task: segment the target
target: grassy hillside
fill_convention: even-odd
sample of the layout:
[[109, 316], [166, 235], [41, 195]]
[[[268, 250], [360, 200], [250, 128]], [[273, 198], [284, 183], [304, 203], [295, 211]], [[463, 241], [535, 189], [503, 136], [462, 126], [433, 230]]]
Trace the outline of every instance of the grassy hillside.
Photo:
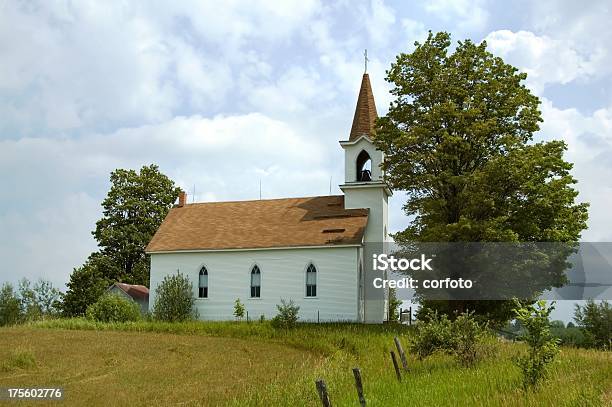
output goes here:
[[267, 323], [201, 323], [170, 324], [146, 322], [122, 324], [102, 324], [77, 319], [40, 322], [29, 326], [0, 329], [0, 386], [63, 386], [66, 390], [65, 402], [71, 405], [121, 403], [128, 401], [134, 405], [179, 403], [190, 405], [320, 405], [313, 381], [320, 377], [326, 380], [333, 406], [358, 406], [351, 368], [361, 367], [367, 404], [377, 406], [537, 405], [586, 406], [612, 405], [612, 353], [563, 348], [550, 380], [537, 392], [525, 393], [521, 390], [519, 371], [512, 363], [512, 357], [524, 349], [521, 344], [499, 343], [496, 354], [473, 368], [461, 368], [453, 358], [440, 355], [421, 361], [409, 356], [410, 371], [398, 383], [389, 356], [394, 336], [399, 336], [406, 347], [410, 331], [406, 327], [350, 325], [302, 325], [291, 331], [275, 330]]

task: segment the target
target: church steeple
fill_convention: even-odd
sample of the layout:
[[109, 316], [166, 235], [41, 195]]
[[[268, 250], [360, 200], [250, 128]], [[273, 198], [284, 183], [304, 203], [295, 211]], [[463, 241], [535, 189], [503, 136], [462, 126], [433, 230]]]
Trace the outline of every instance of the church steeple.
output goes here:
[[353, 141], [364, 135], [369, 136], [374, 127], [375, 122], [378, 117], [373, 94], [368, 74], [364, 73], [354, 116], [350, 134], [349, 141]]
[[[366, 72], [363, 76], [349, 140], [339, 141], [345, 153], [345, 182], [340, 187], [344, 194], [344, 207], [348, 209], [368, 209], [368, 219], [363, 241], [368, 244], [364, 246], [362, 261], [367, 262], [373, 254], [384, 252], [384, 244], [388, 239], [388, 199], [392, 192], [386, 182], [382, 168], [384, 153], [377, 148], [372, 139], [371, 134], [377, 118], [376, 108], [368, 74]], [[367, 299], [360, 311], [365, 322], [375, 322], [387, 313], [385, 290], [377, 289], [369, 283], [376, 278], [381, 277], [380, 271], [375, 271], [366, 267], [360, 276], [360, 296]]]

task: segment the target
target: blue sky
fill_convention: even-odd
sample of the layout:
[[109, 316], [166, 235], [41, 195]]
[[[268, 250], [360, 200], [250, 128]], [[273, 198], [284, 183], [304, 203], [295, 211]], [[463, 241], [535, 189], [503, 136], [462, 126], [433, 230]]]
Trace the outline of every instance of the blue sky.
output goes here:
[[[343, 154], [337, 141], [348, 137], [363, 66], [363, 49], [368, 48], [370, 74], [380, 115], [386, 112], [390, 99], [384, 73], [399, 52], [411, 52], [414, 41], [423, 40], [428, 30], [452, 32], [453, 39], [487, 40], [490, 50], [528, 73], [528, 85], [541, 98], [544, 121], [537, 139], [563, 138], [570, 146], [566, 158], [574, 163], [581, 200], [591, 202], [589, 230], [584, 233], [584, 241], [611, 241], [612, 237], [612, 69], [610, 9], [606, 1], [520, 1], [512, 2], [431, 0], [406, 2], [296, 1], [66, 2], [29, 2], [7, 1], [0, 3], [0, 175], [0, 256], [4, 260], [0, 280], [45, 277], [62, 287], [74, 267], [79, 266], [96, 246], [90, 233], [101, 214], [100, 203], [109, 188], [108, 174], [115, 168], [137, 168], [153, 162], [190, 193], [195, 185], [195, 201], [258, 198], [261, 179], [264, 198], [328, 194], [330, 176], [335, 186], [343, 180]], [[403, 194], [396, 193], [391, 203], [391, 230], [401, 230], [408, 222], [402, 212]]]

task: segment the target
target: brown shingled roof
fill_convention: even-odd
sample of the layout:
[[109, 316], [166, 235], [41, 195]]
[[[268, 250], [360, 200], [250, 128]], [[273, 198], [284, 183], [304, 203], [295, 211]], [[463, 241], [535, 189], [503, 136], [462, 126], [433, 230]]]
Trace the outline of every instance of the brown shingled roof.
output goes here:
[[366, 72], [363, 76], [360, 90], [355, 112], [352, 126], [350, 134], [349, 141], [352, 141], [357, 139], [363, 135], [369, 136], [374, 126], [375, 122], [378, 117], [373, 94], [368, 74]]
[[366, 227], [368, 213], [368, 209], [344, 209], [344, 196], [321, 196], [316, 197], [188, 204], [182, 207], [173, 207], [146, 248], [147, 253], [169, 251], [267, 248], [311, 246], [327, 246], [353, 244], [360, 244]]

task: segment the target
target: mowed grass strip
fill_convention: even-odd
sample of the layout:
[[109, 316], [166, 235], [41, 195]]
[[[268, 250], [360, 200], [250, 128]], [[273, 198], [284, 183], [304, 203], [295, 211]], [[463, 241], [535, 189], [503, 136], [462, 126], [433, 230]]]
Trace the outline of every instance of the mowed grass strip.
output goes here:
[[[253, 397], [249, 393], [261, 390], [261, 386], [279, 382], [293, 382], [321, 361], [315, 354], [282, 345], [242, 339], [170, 334], [166, 333], [57, 330], [18, 327], [0, 329], [0, 387], [62, 387], [66, 391], [62, 405], [165, 405], [172, 404], [195, 405], [223, 405], [236, 399]], [[29, 363], [19, 363], [25, 357]]]

